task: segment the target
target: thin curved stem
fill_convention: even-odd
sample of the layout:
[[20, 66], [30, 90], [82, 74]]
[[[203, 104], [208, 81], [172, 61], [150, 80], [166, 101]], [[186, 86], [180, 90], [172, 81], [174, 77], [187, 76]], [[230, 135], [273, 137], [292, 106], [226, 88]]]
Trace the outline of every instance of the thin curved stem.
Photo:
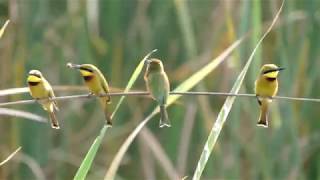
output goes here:
[[[242, 93], [244, 94], [239, 94], [220, 92], [178, 92], [172, 91], [174, 92], [170, 92], [170, 95], [199, 96], [199, 95], [208, 96], [227, 96], [248, 97], [254, 97], [255, 99], [256, 95], [254, 94], [248, 94]], [[314, 98], [296, 97], [276, 96], [271, 99], [283, 100], [300, 101], [316, 102], [320, 103], [320, 99]], [[52, 98], [52, 100], [56, 100], [58, 101], [62, 100], [77, 99], [86, 99], [94, 97], [96, 97], [95, 95], [83, 94], [78, 94], [80, 95], [61, 96]], [[113, 96], [146, 96], [150, 93], [143, 91], [140, 92], [119, 92], [109, 93], [106, 95]], [[0, 103], [0, 107], [14, 105], [31, 104], [36, 102], [36, 100], [18, 100], [20, 101], [16, 101]], [[104, 94], [100, 96], [104, 96], [107, 94]]]

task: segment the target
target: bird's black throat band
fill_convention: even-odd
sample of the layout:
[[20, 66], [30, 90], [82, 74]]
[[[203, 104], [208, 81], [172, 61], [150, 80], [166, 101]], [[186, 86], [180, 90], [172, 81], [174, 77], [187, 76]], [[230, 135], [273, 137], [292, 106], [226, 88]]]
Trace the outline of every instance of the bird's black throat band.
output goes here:
[[83, 76], [83, 79], [86, 81], [90, 81], [93, 77], [93, 75], [91, 76]]
[[39, 84], [41, 82], [29, 82], [27, 83], [31, 86], [35, 86]]
[[272, 78], [268, 77], [267, 79], [266, 77], [266, 80], [271, 82], [276, 80], [278, 78]]

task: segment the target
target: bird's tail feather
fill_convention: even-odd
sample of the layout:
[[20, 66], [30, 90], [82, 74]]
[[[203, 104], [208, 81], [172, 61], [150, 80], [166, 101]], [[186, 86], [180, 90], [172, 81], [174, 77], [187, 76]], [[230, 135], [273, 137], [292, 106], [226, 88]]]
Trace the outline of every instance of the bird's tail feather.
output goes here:
[[166, 110], [165, 105], [161, 105], [160, 108], [160, 117], [161, 115], [160, 120], [159, 126], [160, 128], [167, 127], [171, 127], [171, 123], [168, 117], [167, 111]]
[[106, 96], [106, 100], [107, 104], [111, 104], [111, 96]]
[[59, 123], [55, 115], [54, 111], [48, 111], [51, 123], [51, 127], [54, 129], [60, 129]]
[[101, 97], [100, 100], [105, 116], [106, 120], [106, 124], [111, 127], [112, 127], [112, 122], [111, 113], [109, 112], [108, 105], [109, 104], [111, 103], [111, 99], [108, 95], [107, 97]]
[[264, 100], [263, 100], [260, 107], [260, 113], [259, 120], [257, 124], [257, 126], [259, 126], [267, 128], [268, 126], [268, 114], [269, 102], [268, 102]]

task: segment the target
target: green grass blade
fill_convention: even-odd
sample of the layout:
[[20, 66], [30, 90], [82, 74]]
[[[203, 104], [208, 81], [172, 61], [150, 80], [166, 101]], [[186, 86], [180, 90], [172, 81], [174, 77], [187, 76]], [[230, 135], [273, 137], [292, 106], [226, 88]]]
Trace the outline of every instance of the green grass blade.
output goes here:
[[[224, 123], [225, 122], [232, 107], [234, 101], [236, 97], [228, 97], [226, 100], [219, 113], [217, 119], [214, 124], [211, 130], [197, 165], [193, 178], [193, 180], [199, 180], [205, 167], [214, 146], [220, 133]], [[262, 42], [267, 35], [269, 33], [276, 22], [282, 9], [284, 2], [285, 1], [283, 1], [281, 6], [271, 24], [265, 33], [258, 42], [256, 46], [252, 52], [245, 66], [239, 75], [236, 81], [231, 90], [231, 93], [238, 93], [240, 89], [245, 76], [249, 68], [255, 54], [255, 53]]]
[[[79, 168], [74, 178], [76, 180], [80, 180], [85, 179], [86, 176], [92, 164], [94, 158], [101, 144], [101, 142], [105, 134], [105, 131], [108, 129], [106, 128], [108, 127], [104, 126], [101, 131], [99, 136], [96, 138], [94, 142], [91, 146], [89, 150]], [[128, 92], [130, 90], [137, 79], [142, 70], [144, 65], [144, 61], [152, 55], [156, 50], [154, 50], [149, 53], [142, 59], [137, 67], [133, 73], [125, 89], [125, 92]], [[122, 96], [117, 105], [115, 109], [112, 114], [112, 118], [113, 117], [122, 103], [124, 99], [124, 96]]]
[[[197, 84], [211, 72], [228, 57], [235, 48], [239, 46], [239, 45], [243, 40], [244, 39], [240, 39], [235, 42], [227, 49], [220, 55], [209, 63], [209, 64], [206, 65], [201, 69], [195, 73], [190, 77], [182, 83], [176, 88], [173, 90], [179, 92], [184, 92], [188, 91], [192, 88]], [[168, 100], [168, 105], [172, 104], [175, 101], [180, 97], [182, 96], [180, 95], [171, 95]]]
[[10, 21], [11, 20], [7, 20], [0, 30], [0, 37], [1, 39], [3, 35], [5, 30], [7, 27]]
[[[262, 22], [261, 24], [262, 18], [261, 19], [262, 11], [262, 1], [256, 0], [254, 0], [252, 3], [252, 16], [251, 14], [252, 22], [252, 35], [251, 42], [252, 46], [250, 47], [255, 47], [257, 42], [258, 42], [262, 34]], [[256, 76], [256, 72], [258, 72], [260, 67], [261, 67], [262, 61], [262, 48], [258, 48], [255, 54], [254, 60], [255, 59], [252, 63], [252, 65], [248, 73], [249, 73], [249, 77], [250, 81], [254, 81], [254, 80]]]
[[187, 57], [195, 57], [197, 53], [196, 41], [195, 40], [193, 29], [191, 28], [192, 26], [189, 10], [188, 9], [186, 0], [175, 0], [174, 2], [177, 10], [179, 21], [183, 35], [185, 41], [187, 52], [186, 50]]
[[101, 130], [99, 135], [95, 140], [91, 146], [83, 161], [74, 178], [76, 180], [81, 180], [85, 179], [86, 176], [90, 168], [98, 150], [100, 146], [102, 140], [104, 136], [106, 131], [106, 130], [110, 127], [105, 125]]
[[[174, 91], [184, 92], [189, 90], [192, 88], [204, 78], [211, 72], [229, 56], [233, 50], [237, 48], [243, 40], [244, 39], [240, 39], [235, 42], [232, 45], [216, 58], [211, 61], [211, 62], [195, 73], [190, 77], [178, 86]], [[146, 117], [134, 130], [128, 137], [122, 145], [113, 160], [106, 174], [104, 179], [107, 180], [113, 180], [119, 167], [121, 161], [124, 155], [135, 138], [141, 130], [150, 119], [159, 112], [159, 108], [155, 108], [153, 112]], [[171, 95], [168, 100], [168, 106], [178, 99], [182, 95]]]
[[[153, 50], [144, 57], [140, 62], [133, 73], [124, 91], [124, 92], [128, 92], [132, 87], [134, 83], [138, 77], [144, 66], [144, 64], [145, 60], [149, 58], [153, 53], [157, 51], [157, 49], [155, 49]], [[111, 116], [112, 117], [114, 117], [115, 114], [119, 108], [125, 97], [126, 96], [121, 96], [121, 97], [117, 105], [116, 106], [116, 107]]]

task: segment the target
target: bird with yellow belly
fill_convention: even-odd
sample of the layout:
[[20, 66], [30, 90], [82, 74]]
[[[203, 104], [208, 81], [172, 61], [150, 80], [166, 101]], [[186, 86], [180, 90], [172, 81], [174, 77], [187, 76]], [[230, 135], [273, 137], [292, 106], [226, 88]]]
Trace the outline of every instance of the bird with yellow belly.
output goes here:
[[269, 106], [272, 101], [272, 97], [273, 97], [277, 94], [278, 90], [278, 77], [279, 71], [283, 70], [285, 68], [278, 67], [277, 65], [273, 64], [267, 64], [263, 65], [260, 71], [260, 73], [256, 81], [255, 82], [255, 91], [260, 107], [260, 113], [259, 120], [257, 124], [258, 126], [267, 127], [268, 127], [268, 112]]
[[[88, 88], [91, 94], [98, 96], [102, 107], [104, 111], [105, 116], [107, 123], [107, 125], [112, 126], [111, 116], [109, 110], [108, 111], [108, 106], [111, 102], [111, 97], [107, 95], [104, 95], [109, 93], [109, 87], [107, 82], [105, 78], [99, 69], [95, 66], [91, 64], [79, 64], [81, 65], [69, 63], [68, 62], [67, 67], [79, 70], [82, 77], [83, 77], [85, 84]], [[103, 95], [105, 96], [100, 96]]]
[[50, 99], [55, 97], [53, 90], [51, 86], [47, 80], [44, 77], [40, 71], [36, 70], [31, 70], [28, 75], [27, 79], [27, 83], [29, 88], [30, 95], [35, 99], [42, 105], [43, 109], [47, 111], [49, 114], [50, 119], [52, 128], [56, 129], [60, 129], [59, 123], [55, 115], [54, 111], [58, 109], [56, 101]]

